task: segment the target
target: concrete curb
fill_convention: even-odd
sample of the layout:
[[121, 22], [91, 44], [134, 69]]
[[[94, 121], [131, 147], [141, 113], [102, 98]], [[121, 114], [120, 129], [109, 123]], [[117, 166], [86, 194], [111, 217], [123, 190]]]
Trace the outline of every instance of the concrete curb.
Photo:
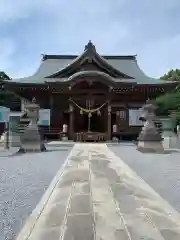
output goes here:
[[40, 201], [29, 217], [27, 219], [23, 227], [16, 238], [16, 240], [28, 240], [28, 239], [32, 232], [42, 212], [51, 196], [52, 193], [56, 186], [59, 182], [60, 181], [65, 168], [67, 165], [72, 155], [75, 144], [67, 157], [64, 163], [53, 179], [48, 188], [42, 197]]

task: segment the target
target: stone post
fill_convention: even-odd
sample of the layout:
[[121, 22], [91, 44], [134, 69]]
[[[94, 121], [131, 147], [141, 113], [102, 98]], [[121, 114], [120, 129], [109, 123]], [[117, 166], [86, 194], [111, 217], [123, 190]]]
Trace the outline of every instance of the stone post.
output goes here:
[[45, 151], [46, 149], [44, 144], [41, 138], [38, 127], [37, 123], [39, 114], [39, 107], [35, 102], [35, 98], [31, 101], [33, 102], [26, 105], [27, 116], [30, 120], [30, 122], [29, 124], [24, 130], [21, 134], [20, 139], [20, 147], [19, 152], [36, 152]]

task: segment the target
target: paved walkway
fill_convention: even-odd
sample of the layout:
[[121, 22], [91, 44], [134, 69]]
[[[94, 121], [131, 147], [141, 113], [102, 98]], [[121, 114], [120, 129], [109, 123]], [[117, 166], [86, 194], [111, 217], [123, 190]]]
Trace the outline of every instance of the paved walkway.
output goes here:
[[118, 240], [138, 240], [142, 239], [153, 240], [180, 240], [180, 215], [139, 177], [119, 158], [104, 144], [76, 144], [68, 158], [63, 171], [58, 174], [52, 183], [41, 202], [27, 222], [17, 238], [19, 240], [42, 240], [50, 239], [53, 240]]
[[108, 147], [118, 156], [132, 169], [147, 183], [163, 198], [166, 199], [180, 214], [180, 152], [171, 151], [170, 153], [162, 154], [156, 154], [148, 153], [144, 154], [136, 150], [136, 146], [132, 144], [120, 143], [122, 144], [110, 146]]

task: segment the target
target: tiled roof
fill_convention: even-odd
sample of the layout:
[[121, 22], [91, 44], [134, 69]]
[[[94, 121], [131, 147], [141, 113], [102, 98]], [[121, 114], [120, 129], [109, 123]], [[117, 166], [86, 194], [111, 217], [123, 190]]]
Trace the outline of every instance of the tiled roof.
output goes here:
[[[45, 77], [55, 74], [60, 71], [67, 68], [67, 66], [71, 65], [73, 61], [74, 62], [78, 61], [78, 60], [84, 53], [83, 54], [79, 56], [75, 55], [43, 55], [43, 58], [39, 67], [35, 74], [29, 77], [22, 78], [18, 79], [14, 79], [12, 80], [16, 82], [27, 83], [31, 83], [38, 84], [43, 83], [46, 81], [53, 81], [53, 79], [47, 78]], [[140, 68], [137, 62], [136, 57], [135, 55], [129, 56], [101, 56], [97, 54], [101, 59], [101, 60], [109, 65], [114, 69], [124, 74], [125, 75], [132, 77], [132, 82], [136, 82], [138, 84], [160, 84], [165, 83], [165, 81], [158, 79], [152, 78], [146, 75]], [[67, 78], [56, 78], [56, 81], [64, 82], [70, 80]], [[122, 78], [113, 78], [114, 81], [119, 82], [117, 81], [122, 82]], [[124, 79], [124, 81], [131, 81], [131, 79]]]

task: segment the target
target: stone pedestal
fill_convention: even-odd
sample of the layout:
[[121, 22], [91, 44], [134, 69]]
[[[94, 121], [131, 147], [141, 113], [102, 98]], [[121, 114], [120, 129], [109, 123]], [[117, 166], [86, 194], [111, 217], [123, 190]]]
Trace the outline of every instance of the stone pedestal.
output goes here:
[[20, 147], [20, 134], [16, 132], [10, 132], [10, 143], [12, 147]]
[[174, 123], [172, 119], [170, 118], [163, 118], [161, 119], [162, 127], [162, 132], [163, 142], [163, 146], [165, 149], [172, 148], [177, 148], [178, 143], [177, 140], [177, 136], [174, 132], [173, 130], [175, 126], [174, 127]]
[[137, 150], [138, 150], [145, 153], [163, 153], [164, 151], [164, 149], [162, 143], [162, 138], [154, 123], [154, 121], [156, 118], [154, 111], [155, 113], [155, 108], [153, 104], [152, 103], [148, 103], [144, 105], [142, 109], [143, 111], [143, 116], [142, 116], [146, 121], [139, 135], [138, 139]]
[[68, 138], [67, 133], [63, 133], [61, 140], [64, 141], [68, 141]]
[[41, 138], [38, 127], [37, 123], [38, 119], [39, 111], [39, 107], [33, 100], [33, 102], [27, 105], [26, 107], [27, 111], [27, 115], [30, 120], [30, 122], [29, 124], [20, 135], [20, 147], [19, 152], [38, 152], [45, 151], [46, 149], [44, 144]]
[[21, 140], [21, 152], [36, 152], [41, 151], [41, 145], [40, 143], [41, 141], [38, 129], [39, 128], [31, 125], [29, 125], [22, 134], [20, 138]]
[[158, 131], [156, 129], [155, 125], [153, 126], [149, 126], [149, 123], [146, 122], [147, 125], [144, 126], [138, 138], [138, 140], [137, 149], [142, 152], [163, 152], [164, 150], [162, 143], [162, 138]]
[[139, 141], [138, 143], [137, 150], [138, 150], [144, 153], [163, 153], [164, 151], [164, 150], [163, 146], [161, 142], [151, 141], [153, 142], [149, 141]]
[[165, 149], [172, 148], [177, 148], [178, 146], [178, 142], [177, 135], [172, 131], [163, 131], [162, 135], [163, 139], [163, 146]]

